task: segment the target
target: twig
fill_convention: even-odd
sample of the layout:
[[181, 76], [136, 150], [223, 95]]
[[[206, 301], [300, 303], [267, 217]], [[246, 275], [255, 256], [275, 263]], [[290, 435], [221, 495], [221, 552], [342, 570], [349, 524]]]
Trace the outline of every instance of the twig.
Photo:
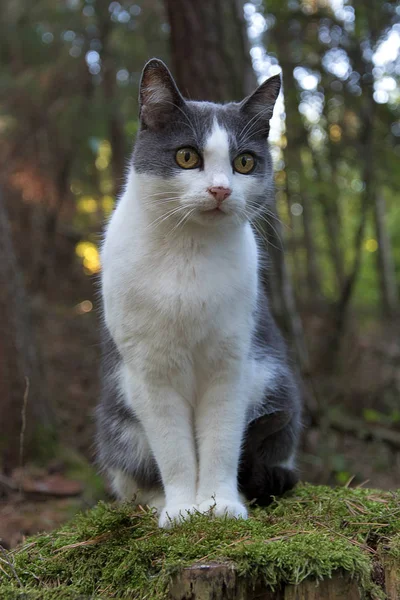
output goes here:
[[17, 581], [19, 586], [22, 588], [24, 586], [19, 578], [14, 566], [8, 557], [8, 555], [6, 551], [0, 543], [0, 550], [4, 557], [14, 576]]
[[355, 477], [354, 473], [348, 480], [345, 484], [344, 486], [345, 488], [349, 488], [349, 487], [354, 479]]
[[[23, 404], [21, 413], [22, 423], [21, 428], [20, 437], [19, 458], [20, 468], [22, 470], [23, 462], [24, 439], [26, 428], [26, 412], [27, 404], [29, 393], [29, 378], [25, 376], [25, 390], [23, 400]], [[19, 493], [22, 494], [22, 472], [21, 475], [19, 485]]]
[[373, 554], [378, 554], [375, 550], [370, 547], [344, 535], [330, 528], [324, 524], [318, 521], [315, 521], [315, 523], [331, 532], [333, 534], [341, 537], [345, 539], [350, 543], [359, 547]]
[[0, 564], [0, 571], [1, 571], [9, 578], [11, 578], [11, 576]]
[[[57, 553], [63, 551], [80, 547], [95, 545], [113, 536], [118, 532], [113, 531], [111, 532], [106, 532], [97, 536], [97, 537], [87, 540], [66, 545], [62, 547], [55, 550], [54, 552]], [[157, 532], [151, 532], [139, 538], [136, 538], [135, 541], [140, 541], [149, 538]], [[132, 526], [128, 527], [124, 530], [127, 531], [136, 527], [136, 525]]]
[[347, 499], [345, 499], [345, 502], [347, 506], [349, 505], [353, 508], [357, 510], [363, 514], [367, 514], [368, 512], [364, 507], [360, 507], [358, 504], [354, 503]]
[[350, 525], [359, 526], [373, 526], [386, 527], [390, 525], [388, 523], [384, 523], [366, 522], [365, 523], [359, 522], [352, 522], [348, 521], [347, 523]]
[[[252, 536], [248, 535], [238, 540], [236, 540], [230, 544], [229, 544], [225, 547], [230, 547], [236, 544], [243, 542], [251, 537]], [[220, 550], [220, 548], [217, 548], [212, 552], [207, 555], [203, 556], [195, 562], [199, 562], [204, 560], [210, 556], [214, 554]]]
[[297, 531], [287, 532], [286, 533], [281, 535], [270, 538], [266, 540], [264, 540], [264, 543], [270, 543], [276, 541], [281, 541], [300, 534], [307, 534], [314, 533], [313, 531], [301, 530]]
[[18, 553], [23, 552], [36, 545], [36, 542], [31, 542], [27, 544], [26, 545], [15, 548], [12, 552], [13, 555], [20, 554]]
[[357, 488], [361, 488], [366, 485], [366, 484], [370, 482], [370, 481], [371, 480], [367, 479], [365, 480], [356, 486]]
[[89, 545], [94, 545], [111, 537], [115, 532], [107, 532], [96, 537], [92, 539], [74, 543], [66, 545], [62, 547], [55, 550], [54, 552], [56, 553], [80, 547], [91, 546]]

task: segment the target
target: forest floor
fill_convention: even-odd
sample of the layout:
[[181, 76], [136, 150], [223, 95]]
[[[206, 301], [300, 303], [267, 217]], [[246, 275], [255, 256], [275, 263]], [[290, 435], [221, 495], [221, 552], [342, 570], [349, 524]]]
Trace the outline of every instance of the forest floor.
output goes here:
[[[27, 536], [40, 531], [50, 531], [72, 517], [78, 511], [92, 505], [99, 499], [107, 496], [106, 489], [92, 467], [94, 459], [94, 410], [99, 394], [99, 321], [95, 306], [96, 287], [89, 277], [76, 286], [66, 285], [53, 290], [46, 299], [35, 302], [35, 324], [46, 367], [48, 390], [57, 420], [57, 427], [63, 452], [40, 467], [30, 465], [28, 456], [21, 479], [28, 483], [20, 494], [21, 471], [17, 471], [12, 477], [16, 489], [12, 490], [0, 485], [0, 543], [7, 548], [13, 547]], [[400, 449], [376, 439], [366, 439], [362, 431], [357, 435], [329, 428], [325, 431], [305, 423], [299, 463], [301, 480], [318, 484], [345, 485], [352, 478], [351, 487], [367, 481], [368, 487], [386, 490], [400, 488]], [[389, 425], [392, 430], [399, 431], [396, 410], [389, 411], [379, 403], [379, 394], [370, 395], [364, 391], [373, 387], [370, 381], [371, 359], [359, 368], [368, 372], [364, 376], [352, 367], [354, 375], [351, 386], [346, 386], [344, 409], [370, 421], [393, 418]], [[367, 336], [358, 343], [364, 354], [369, 356], [377, 351], [376, 339]], [[399, 395], [394, 398], [392, 389], [389, 403], [398, 402]]]

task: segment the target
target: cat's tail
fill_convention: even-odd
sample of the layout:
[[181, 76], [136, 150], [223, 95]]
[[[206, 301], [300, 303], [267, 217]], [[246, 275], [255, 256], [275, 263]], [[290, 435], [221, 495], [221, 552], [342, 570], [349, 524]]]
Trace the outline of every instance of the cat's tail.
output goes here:
[[294, 469], [290, 469], [282, 466], [269, 467], [259, 464], [252, 472], [250, 476], [244, 474], [241, 469], [239, 476], [239, 489], [245, 496], [248, 501], [253, 502], [259, 506], [268, 506], [276, 496], [280, 496], [294, 487], [299, 479]]
[[292, 464], [297, 444], [299, 421], [297, 414], [290, 411], [278, 411], [272, 414], [263, 415], [252, 422], [247, 429], [240, 463], [238, 479], [239, 489], [249, 501], [255, 501], [256, 505], [265, 506], [271, 503], [274, 497], [281, 495], [294, 487], [298, 480], [296, 471]]

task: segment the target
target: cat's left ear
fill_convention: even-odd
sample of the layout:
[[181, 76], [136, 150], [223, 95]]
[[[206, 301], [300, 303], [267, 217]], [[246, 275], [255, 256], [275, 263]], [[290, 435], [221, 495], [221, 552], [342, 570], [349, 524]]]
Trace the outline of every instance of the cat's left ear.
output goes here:
[[139, 102], [140, 110], [139, 114], [142, 126], [151, 129], [158, 129], [163, 127], [168, 121], [175, 111], [179, 111], [185, 102], [178, 89], [166, 65], [160, 59], [151, 59], [144, 67], [141, 80]]
[[273, 76], [265, 81], [256, 89], [254, 93], [242, 101], [240, 109], [244, 113], [250, 118], [254, 118], [259, 117], [260, 122], [270, 120], [272, 116], [275, 103], [280, 91], [281, 81], [280, 74]]

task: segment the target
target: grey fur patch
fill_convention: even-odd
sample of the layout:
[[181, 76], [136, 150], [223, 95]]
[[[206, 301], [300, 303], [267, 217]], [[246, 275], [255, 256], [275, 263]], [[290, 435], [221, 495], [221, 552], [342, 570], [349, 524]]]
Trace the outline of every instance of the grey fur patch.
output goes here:
[[118, 373], [121, 363], [121, 359], [118, 350], [107, 329], [104, 327], [102, 334], [102, 368], [101, 379], [102, 385], [100, 401], [96, 411], [97, 435], [96, 440], [98, 461], [101, 469], [107, 472], [113, 469], [118, 469], [135, 479], [138, 487], [147, 489], [161, 486], [161, 479], [159, 470], [148, 443], [143, 427], [133, 411], [127, 405], [118, 386]]

